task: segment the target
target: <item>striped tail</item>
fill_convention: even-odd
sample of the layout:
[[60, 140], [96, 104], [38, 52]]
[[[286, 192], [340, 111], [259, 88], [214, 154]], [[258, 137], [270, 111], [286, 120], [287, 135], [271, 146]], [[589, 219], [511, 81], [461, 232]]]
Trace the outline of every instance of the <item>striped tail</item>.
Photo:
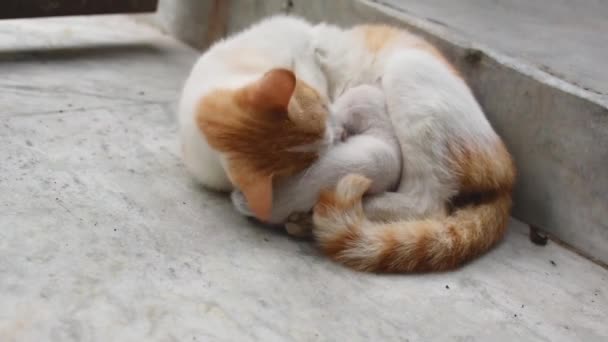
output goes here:
[[371, 181], [362, 176], [352, 174], [341, 179], [334, 190], [322, 192], [314, 211], [315, 236], [323, 251], [334, 260], [357, 270], [375, 272], [419, 272], [436, 271], [452, 269], [486, 252], [503, 237], [508, 222], [511, 205], [511, 190], [496, 192], [481, 202], [458, 208], [445, 218], [384, 223], [372, 222], [365, 217], [362, 207], [362, 196], [369, 188]]

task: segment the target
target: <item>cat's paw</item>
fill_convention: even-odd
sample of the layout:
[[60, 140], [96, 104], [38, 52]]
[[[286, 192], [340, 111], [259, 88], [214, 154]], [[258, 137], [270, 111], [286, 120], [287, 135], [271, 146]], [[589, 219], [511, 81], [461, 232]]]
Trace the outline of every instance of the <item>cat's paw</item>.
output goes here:
[[231, 200], [232, 203], [236, 210], [243, 215], [250, 217], [254, 217], [255, 216], [251, 211], [249, 207], [246, 199], [244, 195], [241, 191], [237, 190], [233, 190], [230, 196]]
[[285, 228], [287, 233], [295, 237], [308, 237], [312, 235], [313, 226], [312, 215], [311, 213], [292, 213], [288, 218], [285, 224]]

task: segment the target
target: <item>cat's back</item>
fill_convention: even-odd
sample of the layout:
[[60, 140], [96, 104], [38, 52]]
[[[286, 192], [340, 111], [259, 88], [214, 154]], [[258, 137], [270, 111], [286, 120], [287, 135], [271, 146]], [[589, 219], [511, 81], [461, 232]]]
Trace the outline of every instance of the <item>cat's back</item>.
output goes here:
[[239, 33], [215, 43], [199, 58], [191, 72], [190, 79], [200, 77], [211, 78], [209, 83], [216, 85], [224, 83], [226, 87], [232, 87], [231, 76], [252, 75], [258, 76], [272, 68], [290, 68], [296, 54], [306, 49], [312, 27], [309, 23], [296, 17], [286, 16], [276, 16], [264, 20]]
[[184, 86], [180, 103], [180, 120], [185, 112], [189, 115], [198, 100], [206, 93], [219, 88], [234, 89], [254, 81], [271, 68], [293, 68], [294, 57], [306, 49], [312, 27], [308, 22], [296, 17], [281, 15], [268, 18], [239, 33], [215, 43], [197, 60]]

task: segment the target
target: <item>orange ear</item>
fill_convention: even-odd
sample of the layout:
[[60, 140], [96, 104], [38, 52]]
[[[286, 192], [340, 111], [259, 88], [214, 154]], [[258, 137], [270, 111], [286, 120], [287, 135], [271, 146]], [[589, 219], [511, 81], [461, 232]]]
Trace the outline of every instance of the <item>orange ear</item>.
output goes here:
[[253, 172], [248, 168], [243, 166], [237, 162], [231, 162], [229, 168], [229, 173], [232, 180], [244, 195], [247, 201], [249, 208], [256, 218], [262, 221], [266, 221], [270, 218], [272, 206], [272, 175], [264, 175], [257, 172]]
[[263, 176], [254, 181], [243, 185], [240, 189], [244, 194], [248, 204], [249, 208], [259, 221], [267, 221], [270, 219], [272, 207], [272, 176]]
[[272, 69], [265, 74], [261, 79], [244, 89], [247, 98], [250, 104], [256, 108], [259, 112], [287, 113], [288, 104], [294, 92], [296, 85], [296, 77], [292, 71], [285, 69]]

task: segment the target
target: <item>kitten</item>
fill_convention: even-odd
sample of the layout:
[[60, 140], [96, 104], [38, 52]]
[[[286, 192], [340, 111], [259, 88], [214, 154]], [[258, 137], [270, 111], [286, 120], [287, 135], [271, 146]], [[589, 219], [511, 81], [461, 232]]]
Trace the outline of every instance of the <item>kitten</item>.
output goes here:
[[[311, 47], [313, 27], [305, 21], [291, 17], [279, 16], [265, 20], [234, 36], [215, 44], [198, 60], [185, 84], [179, 106], [179, 126], [184, 163], [191, 174], [204, 186], [221, 191], [229, 191], [236, 187], [243, 191], [257, 217], [263, 218], [269, 215], [272, 192], [272, 181], [298, 172], [311, 164], [322, 150], [333, 140], [332, 131], [325, 128], [328, 118], [326, 81], [314, 57], [314, 51]], [[307, 146], [305, 150], [292, 149], [299, 146]]]
[[316, 45], [333, 94], [339, 94], [355, 84], [379, 80], [385, 93], [388, 111], [400, 144], [403, 161], [403, 168], [397, 192], [374, 197], [366, 204], [366, 211], [388, 223], [369, 221], [362, 207], [361, 196], [370, 188], [370, 179], [351, 175], [341, 180], [335, 190], [323, 193], [314, 211], [315, 234], [324, 252], [335, 260], [358, 270], [391, 272], [444, 270], [453, 268], [486, 251], [502, 238], [509, 218], [515, 169], [512, 159], [501, 139], [494, 131], [466, 83], [449, 63], [428, 43], [404, 31], [385, 26], [360, 26], [347, 31], [326, 24], [317, 28]]
[[[334, 134], [342, 137], [343, 143], [339, 143], [326, 150], [313, 165], [297, 175], [275, 182], [273, 190], [273, 199], [271, 215], [265, 221], [277, 224], [287, 222], [289, 216], [295, 212], [306, 212], [312, 209], [317, 200], [322, 189], [335, 186], [339, 179], [354, 171], [373, 180], [373, 184], [369, 190], [370, 193], [379, 193], [397, 188], [401, 171], [401, 150], [388, 114], [383, 93], [379, 88], [368, 85], [361, 85], [348, 90], [335, 101], [331, 110], [335, 125]], [[247, 216], [256, 216], [248, 209], [247, 200], [238, 189], [232, 192], [231, 198], [238, 211]], [[291, 235], [304, 235], [303, 226], [297, 228], [293, 225], [286, 227]]]
[[[394, 191], [368, 197], [362, 201], [362, 195], [379, 191], [376, 177], [365, 177], [370, 160], [351, 153], [356, 159], [349, 163], [350, 171], [364, 175], [349, 175], [341, 179], [333, 190], [322, 192], [314, 211], [314, 234], [324, 252], [333, 259], [357, 270], [384, 272], [426, 271], [451, 269], [487, 251], [502, 238], [508, 222], [515, 171], [511, 157], [499, 136], [494, 131], [464, 80], [437, 50], [425, 41], [405, 31], [385, 26], [360, 26], [347, 30], [322, 23], [315, 28], [314, 44], [322, 68], [328, 79], [330, 97], [336, 98], [356, 85], [379, 82], [384, 93], [388, 112], [401, 149], [402, 167], [398, 188]], [[275, 189], [275, 202], [290, 204], [303, 193]], [[301, 185], [297, 189], [318, 193], [317, 182]], [[330, 169], [323, 177], [344, 172]], [[277, 211], [291, 211], [277, 204]], [[381, 170], [387, 166], [381, 164], [373, 165]], [[292, 209], [301, 210], [295, 203]], [[324, 168], [315, 164], [312, 168]]]

